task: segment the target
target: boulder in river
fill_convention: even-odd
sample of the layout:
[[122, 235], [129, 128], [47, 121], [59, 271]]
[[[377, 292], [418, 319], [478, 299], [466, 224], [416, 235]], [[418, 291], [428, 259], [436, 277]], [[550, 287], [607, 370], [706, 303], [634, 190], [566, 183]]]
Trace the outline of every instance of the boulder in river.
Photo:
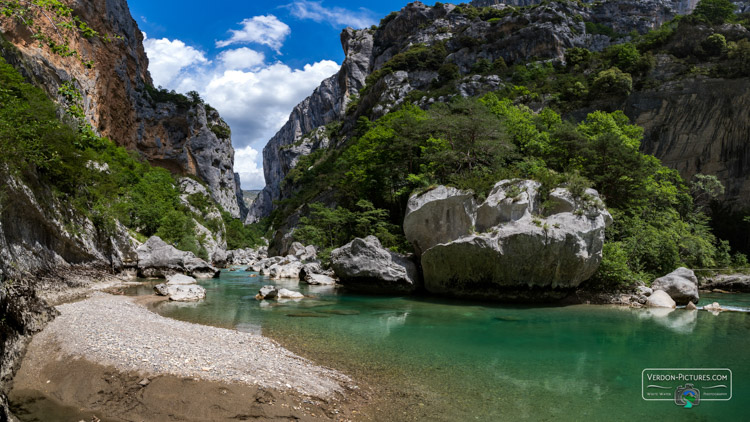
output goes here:
[[305, 297], [302, 293], [289, 290], [285, 288], [284, 288], [277, 290], [277, 298], [282, 299], [301, 299]]
[[699, 300], [698, 281], [693, 271], [687, 268], [681, 267], [670, 273], [653, 281], [651, 287], [655, 290], [663, 290], [675, 301], [677, 305], [687, 305], [688, 301], [698, 305]]
[[165, 242], [157, 236], [153, 236], [136, 249], [138, 257], [138, 272], [141, 277], [152, 278], [165, 277], [169, 275], [178, 273], [200, 278], [210, 278], [217, 277], [220, 271], [205, 261], [197, 257], [191, 252], [183, 251], [179, 250]]
[[256, 299], [263, 300], [272, 299], [276, 298], [278, 292], [275, 286], [270, 285], [266, 285], [261, 288], [258, 294], [257, 296], [256, 294]]
[[326, 275], [320, 274], [309, 274], [303, 279], [307, 284], [314, 285], [336, 285], [336, 280]]
[[652, 294], [648, 297], [647, 302], [647, 306], [652, 307], [671, 308], [675, 308], [676, 304], [674, 300], [665, 291], [661, 290], [654, 290]]
[[383, 248], [376, 236], [369, 236], [363, 239], [358, 238], [339, 248], [335, 249], [331, 252], [331, 267], [342, 285], [348, 286], [362, 290], [386, 293], [402, 293], [411, 292], [417, 289], [419, 277], [416, 265], [406, 257]]
[[544, 202], [537, 182], [526, 180], [504, 180], [496, 184], [485, 201], [477, 207], [470, 193], [450, 188], [442, 187], [410, 197], [403, 232], [421, 256], [425, 287], [430, 292], [450, 296], [485, 299], [541, 300], [547, 298], [559, 299], [595, 273], [601, 261], [605, 227], [613, 221], [595, 190], [589, 189], [576, 197], [565, 189], [559, 188], [552, 191]]
[[166, 285], [190, 285], [198, 283], [195, 278], [181, 274], [173, 274], [166, 277], [167, 281]]
[[205, 298], [206, 294], [205, 288], [196, 284], [190, 285], [179, 284], [177, 285], [171, 285], [163, 283], [156, 286], [154, 288], [157, 294], [164, 296], [168, 296], [170, 300], [175, 301], [187, 302], [192, 301], [197, 301]]

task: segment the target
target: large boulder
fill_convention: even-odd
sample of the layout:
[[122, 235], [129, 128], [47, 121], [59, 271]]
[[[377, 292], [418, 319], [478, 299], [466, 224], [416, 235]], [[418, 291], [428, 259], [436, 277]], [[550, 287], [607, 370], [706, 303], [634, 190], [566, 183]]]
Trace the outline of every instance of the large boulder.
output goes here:
[[[540, 183], [524, 180], [505, 180], [497, 183], [486, 200], [476, 208], [467, 193], [448, 188], [437, 188], [433, 195], [424, 194], [412, 197], [404, 225], [405, 236], [421, 253], [421, 261], [426, 289], [433, 293], [461, 297], [483, 299], [540, 300], [561, 298], [595, 273], [601, 261], [605, 227], [612, 221], [596, 191], [589, 189], [577, 199], [565, 189], [556, 189], [550, 195], [550, 199], [542, 205], [539, 191]], [[457, 223], [456, 227], [443, 227], [445, 217]]]
[[198, 283], [195, 278], [181, 274], [173, 274], [166, 277], [167, 281], [166, 285], [190, 285]]
[[157, 294], [169, 297], [170, 300], [184, 302], [196, 301], [204, 299], [206, 295], [206, 289], [196, 284], [188, 285], [181, 284], [173, 285], [167, 284], [160, 284], [154, 287]]
[[661, 290], [654, 290], [652, 294], [648, 298], [646, 303], [648, 307], [669, 308], [675, 308], [676, 304], [674, 300], [665, 291]]
[[655, 290], [663, 290], [679, 305], [687, 305], [688, 301], [698, 305], [699, 300], [698, 281], [693, 271], [687, 268], [681, 267], [670, 273], [653, 281], [651, 287]]
[[471, 192], [463, 191], [450, 187], [440, 186], [436, 188], [410, 198], [407, 207], [407, 214], [404, 221], [404, 229], [406, 236], [412, 243], [417, 255], [440, 243], [446, 243], [469, 234], [475, 225], [476, 203]]
[[294, 261], [284, 264], [275, 264], [268, 268], [267, 273], [268, 276], [273, 279], [278, 279], [287, 278], [299, 280], [300, 276], [300, 272], [303, 266], [303, 263], [299, 261]]
[[160, 278], [179, 273], [199, 278], [210, 278], [217, 277], [220, 271], [205, 261], [197, 257], [191, 252], [181, 251], [168, 244], [158, 237], [153, 236], [140, 246], [136, 250], [138, 257], [138, 273], [141, 277], [150, 278]]
[[383, 248], [376, 236], [369, 236], [364, 239], [358, 238], [347, 244], [331, 251], [331, 267], [339, 279], [341, 284], [363, 290], [387, 293], [399, 293], [412, 292], [418, 288], [418, 273], [416, 265], [406, 257]]

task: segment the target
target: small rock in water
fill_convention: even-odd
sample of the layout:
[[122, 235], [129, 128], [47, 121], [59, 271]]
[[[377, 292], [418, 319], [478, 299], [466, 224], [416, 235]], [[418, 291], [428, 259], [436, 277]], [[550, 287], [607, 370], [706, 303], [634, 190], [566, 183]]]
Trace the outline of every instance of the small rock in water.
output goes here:
[[686, 304], [686, 309], [689, 310], [696, 310], [697, 308], [695, 304], [691, 301], [692, 302], [688, 302], [687, 306]]
[[722, 308], [718, 302], [713, 302], [712, 304], [704, 306], [703, 309], [708, 311], [715, 312], [717, 313], [726, 310]]

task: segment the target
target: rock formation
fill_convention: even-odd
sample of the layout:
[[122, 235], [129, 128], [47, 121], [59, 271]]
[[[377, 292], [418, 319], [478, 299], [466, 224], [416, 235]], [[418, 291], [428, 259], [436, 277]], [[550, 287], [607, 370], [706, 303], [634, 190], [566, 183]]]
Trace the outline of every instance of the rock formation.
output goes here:
[[537, 299], [566, 294], [564, 290], [576, 287], [595, 273], [601, 261], [605, 227], [612, 222], [595, 190], [590, 189], [578, 199], [565, 189], [554, 189], [546, 201], [542, 201], [539, 182], [519, 180], [505, 180], [497, 183], [485, 201], [479, 207], [468, 193], [449, 188], [442, 187], [411, 197], [403, 227], [407, 238], [421, 254], [425, 289], [433, 293], [459, 297], [486, 299], [523, 299], [525, 295]]
[[217, 277], [220, 271], [201, 259], [197, 257], [191, 252], [181, 251], [166, 243], [157, 236], [152, 236], [145, 243], [138, 247], [137, 251], [138, 257], [138, 272], [139, 276], [147, 278], [153, 278], [166, 277], [178, 273], [200, 278], [210, 278]]
[[677, 305], [686, 305], [690, 302], [697, 305], [699, 301], [698, 281], [693, 271], [687, 268], [681, 267], [670, 273], [653, 281], [651, 286], [655, 290], [661, 290], [665, 292], [675, 301]]
[[[166, 168], [176, 174], [196, 176], [208, 184], [213, 199], [234, 217], [242, 217], [233, 169], [234, 152], [226, 125], [215, 110], [205, 107], [202, 103], [155, 90], [148, 70], [148, 61], [142, 44], [143, 35], [130, 13], [126, 0], [107, 0], [79, 1], [65, 0], [80, 18], [101, 34], [108, 34], [113, 40], [106, 42], [99, 38], [69, 37], [70, 48], [80, 52], [84, 61], [93, 60], [93, 68], [89, 68], [76, 57], [61, 57], [32, 38], [31, 32], [11, 18], [0, 18], [0, 29], [3, 38], [10, 43], [0, 45], [0, 54], [36, 84], [48, 92], [50, 97], [65, 103], [59, 89], [63, 83], [72, 82], [82, 95], [84, 112], [88, 121], [98, 133], [131, 150], [137, 150], [152, 163]], [[57, 31], [45, 19], [38, 19], [42, 32], [56, 38]]]
[[407, 258], [382, 247], [378, 239], [374, 236], [369, 236], [364, 239], [356, 239], [340, 248], [334, 249], [331, 253], [331, 266], [342, 285], [371, 292], [398, 293], [405, 293], [412, 292], [418, 288], [419, 276], [415, 264]]

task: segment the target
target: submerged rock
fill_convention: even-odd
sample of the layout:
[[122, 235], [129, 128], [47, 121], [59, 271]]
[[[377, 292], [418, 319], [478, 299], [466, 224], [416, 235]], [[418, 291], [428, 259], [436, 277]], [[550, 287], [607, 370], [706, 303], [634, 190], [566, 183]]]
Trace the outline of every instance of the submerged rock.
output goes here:
[[655, 290], [663, 290], [675, 301], [677, 305], [687, 305], [688, 302], [699, 303], [698, 281], [693, 271], [687, 268], [681, 267], [670, 273], [653, 281], [651, 287]]
[[650, 307], [675, 308], [676, 304], [674, 300], [663, 290], [654, 290], [652, 294], [648, 298], [646, 304]]
[[[601, 261], [605, 227], [611, 223], [611, 217], [605, 209], [596, 191], [589, 189], [577, 199], [565, 189], [555, 189], [543, 208], [539, 193], [540, 183], [527, 180], [505, 180], [497, 183], [486, 200], [477, 207], [467, 192], [441, 187], [410, 199], [404, 229], [407, 238], [420, 253], [426, 289], [433, 293], [480, 299], [511, 299], [559, 297], [562, 290], [574, 288], [594, 274]], [[536, 290], [532, 296], [523, 294], [532, 290]]]
[[331, 265], [341, 284], [369, 291], [402, 293], [415, 291], [418, 286], [418, 273], [416, 265], [406, 257], [383, 248], [376, 236], [369, 236], [364, 239], [358, 238], [347, 244], [331, 252]]
[[210, 278], [217, 277], [220, 271], [205, 261], [197, 257], [191, 252], [181, 251], [163, 241], [163, 240], [156, 236], [152, 236], [145, 243], [138, 247], [136, 251], [138, 256], [138, 272], [141, 277], [149, 278], [166, 277], [173, 274], [179, 273], [199, 278]]

